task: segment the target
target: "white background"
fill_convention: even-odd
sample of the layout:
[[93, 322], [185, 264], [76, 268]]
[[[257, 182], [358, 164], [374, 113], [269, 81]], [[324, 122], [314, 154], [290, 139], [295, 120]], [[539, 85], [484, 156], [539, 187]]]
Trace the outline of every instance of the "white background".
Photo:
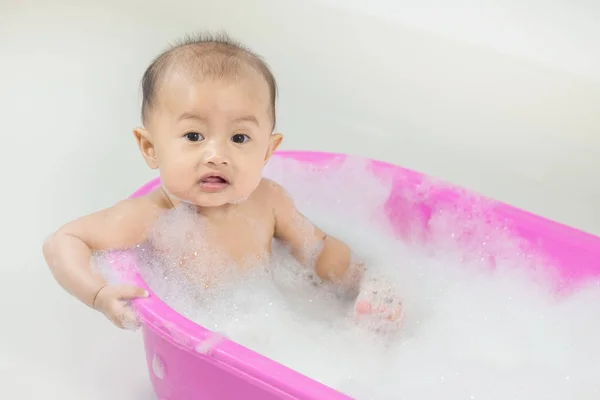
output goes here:
[[166, 45], [188, 31], [223, 28], [265, 57], [272, 67], [280, 83], [279, 129], [286, 134], [284, 149], [314, 149], [358, 154], [389, 161], [436, 176], [586, 231], [600, 234], [600, 63], [600, 7], [595, 0], [453, 1], [453, 9], [441, 0], [414, 1], [394, 0], [329, 0], [313, 1], [267, 0], [141, 1], [26, 1], [0, 1], [0, 170], [2, 181], [2, 250], [0, 304], [3, 319], [0, 337], [0, 399], [152, 399], [140, 335], [116, 330], [104, 319], [66, 295], [51, 278], [40, 253], [44, 237], [68, 220], [118, 201], [153, 176], [142, 161], [130, 131], [139, 123], [139, 82], [145, 66]]

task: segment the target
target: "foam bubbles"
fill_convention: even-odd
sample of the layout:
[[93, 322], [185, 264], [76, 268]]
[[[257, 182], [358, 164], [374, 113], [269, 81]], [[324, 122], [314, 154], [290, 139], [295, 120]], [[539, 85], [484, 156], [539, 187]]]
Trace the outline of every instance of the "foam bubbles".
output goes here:
[[[404, 214], [397, 216], [406, 221], [405, 240], [395, 239], [398, 232], [388, 222], [385, 205], [392, 189], [391, 179], [373, 179], [363, 161], [351, 159], [337, 165], [307, 168], [293, 161], [273, 158], [265, 174], [284, 186], [304, 214], [328, 233], [347, 242], [367, 267], [367, 276], [390, 281], [402, 299], [405, 315], [400, 333], [382, 336], [355, 324], [348, 301], [338, 295], [335, 288], [321, 282], [312, 271], [299, 265], [282, 244], [274, 242], [271, 258], [261, 266], [241, 272], [224, 255], [218, 269], [223, 271], [211, 287], [196, 284], [180, 269], [181, 253], [190, 254], [204, 245], [201, 236], [184, 236], [189, 227], [202, 226], [202, 220], [182, 209], [174, 211], [161, 222], [160, 237], [170, 250], [158, 256], [146, 246], [138, 250], [147, 256], [141, 272], [155, 293], [181, 313], [202, 325], [321, 382], [360, 400], [503, 399], [596, 399], [600, 394], [597, 364], [600, 359], [600, 285], [594, 281], [569, 294], [558, 296], [553, 286], [554, 273], [545, 260], [511, 235], [506, 225], [487, 212], [488, 203], [479, 200], [469, 211], [455, 207], [450, 203], [433, 207], [426, 230], [410, 211], [430, 202], [427, 195], [440, 188], [426, 183], [395, 194]], [[214, 273], [215, 263], [208, 265], [203, 258], [188, 257], [184, 263], [191, 263], [196, 274]], [[209, 353], [222, 337], [216, 334], [196, 350]], [[426, 244], [416, 239], [426, 237]]]
[[160, 379], [164, 379], [165, 375], [165, 370], [163, 362], [161, 358], [156, 354], [154, 354], [152, 361], [152, 370], [155, 376]]
[[224, 339], [224, 335], [216, 332], [213, 332], [207, 339], [199, 343], [194, 349], [200, 354], [207, 355], [212, 352], [215, 347]]

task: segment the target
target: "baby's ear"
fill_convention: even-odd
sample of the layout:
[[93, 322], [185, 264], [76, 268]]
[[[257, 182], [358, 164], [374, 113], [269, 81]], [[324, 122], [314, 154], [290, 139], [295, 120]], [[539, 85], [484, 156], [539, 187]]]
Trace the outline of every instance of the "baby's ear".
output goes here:
[[281, 143], [283, 139], [283, 135], [279, 133], [275, 133], [270, 136], [269, 140], [269, 144], [267, 152], [265, 159], [265, 164], [269, 160], [273, 153], [274, 153]]
[[142, 154], [148, 166], [152, 169], [158, 169], [158, 163], [156, 155], [154, 146], [151, 140], [149, 133], [143, 128], [136, 128], [132, 131]]

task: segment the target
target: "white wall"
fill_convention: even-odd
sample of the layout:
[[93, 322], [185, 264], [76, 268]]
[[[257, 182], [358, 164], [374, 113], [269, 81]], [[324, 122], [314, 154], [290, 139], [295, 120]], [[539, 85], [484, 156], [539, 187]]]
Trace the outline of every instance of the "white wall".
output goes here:
[[[139, 121], [139, 82], [146, 64], [170, 41], [191, 30], [224, 28], [268, 59], [280, 82], [279, 127], [287, 135], [284, 148], [329, 150], [363, 155], [397, 163], [450, 181], [579, 228], [600, 234], [600, 140], [599, 25], [598, 2], [499, 2], [453, 2], [459, 8], [440, 10], [433, 0], [414, 6], [399, 0], [387, 11], [378, 0], [367, 11], [364, 0], [340, 1], [243, 0], [182, 0], [169, 5], [167, 0], [91, 1], [0, 1], [0, 114], [3, 241], [4, 261], [1, 268], [12, 275], [0, 285], [0, 299], [5, 317], [23, 316], [35, 309], [38, 317], [19, 322], [20, 329], [1, 331], [0, 353], [15, 356], [0, 360], [0, 367], [22, 377], [33, 364], [39, 371], [39, 384], [27, 390], [45, 394], [53, 384], [64, 397], [90, 398], [90, 386], [100, 398], [144, 398], [130, 382], [146, 382], [141, 351], [138, 338], [127, 339], [60, 291], [48, 275], [39, 251], [44, 236], [67, 220], [115, 202], [152, 177], [136, 148], [130, 131]], [[12, 345], [19, 339], [28, 343], [25, 349]], [[96, 365], [88, 370], [80, 367], [84, 362]], [[25, 383], [15, 378], [9, 388]], [[96, 382], [119, 382], [113, 386]]]
[[[52, 136], [52, 159], [44, 159], [45, 172], [54, 174], [54, 180], [94, 190], [96, 180], [127, 164], [126, 172], [91, 204], [81, 193], [67, 202], [78, 211], [96, 208], [123, 195], [135, 185], [150, 176], [133, 145], [130, 130], [137, 123], [139, 78], [150, 58], [185, 31], [224, 28], [265, 56], [277, 74], [281, 88], [279, 126], [287, 135], [285, 147], [343, 151], [388, 160], [461, 184], [499, 199], [589, 231], [600, 232], [600, 216], [590, 208], [600, 197], [593, 180], [598, 176], [600, 85], [596, 80], [599, 68], [587, 75], [582, 72], [590, 65], [598, 66], [599, 47], [590, 45], [590, 37], [580, 33], [592, 30], [587, 22], [600, 12], [595, 4], [584, 14], [581, 3], [560, 9], [587, 16], [576, 25], [558, 24], [554, 32], [548, 28], [558, 15], [552, 8], [540, 6], [538, 20], [531, 23], [529, 36], [515, 24], [502, 27], [507, 40], [481, 26], [498, 26], [500, 21], [522, 21], [523, 12], [534, 6], [514, 8], [499, 6], [496, 15], [491, 7], [468, 10], [466, 0], [450, 13], [433, 8], [433, 0], [413, 8], [394, 5], [383, 19], [384, 0], [373, 2], [367, 16], [365, 0], [347, 1], [348, 12], [333, 0], [331, 8], [320, 3], [264, 0], [250, 2], [213, 0], [200, 2], [185, 1], [169, 7], [166, 1], [130, 1], [118, 7], [116, 2], [66, 2], [63, 10], [56, 4], [19, 2], [2, 13], [2, 108], [8, 117], [2, 121], [2, 133], [17, 141], [37, 141], [32, 136], [13, 133], [23, 130], [22, 121], [34, 117], [44, 120], [44, 137]], [[545, 49], [535, 40], [542, 32], [548, 37], [571, 37], [571, 43], [545, 42]], [[506, 56], [497, 52], [502, 46], [514, 55]], [[103, 162], [108, 152], [114, 162]], [[486, 44], [488, 48], [458, 41]], [[543, 51], [553, 55], [543, 61]]]
[[318, 0], [323, 4], [389, 20], [411, 28], [428, 32], [460, 42], [476, 44], [501, 53], [531, 60], [541, 64], [575, 74], [600, 80], [600, 48], [597, 44], [600, 37], [600, 25], [597, 20], [600, 13], [600, 3], [593, 0], [577, 0], [573, 1], [559, 0], [548, 1], [544, 0], [454, 0], [450, 2], [442, 0], [421, 0], [417, 2], [409, 0]]

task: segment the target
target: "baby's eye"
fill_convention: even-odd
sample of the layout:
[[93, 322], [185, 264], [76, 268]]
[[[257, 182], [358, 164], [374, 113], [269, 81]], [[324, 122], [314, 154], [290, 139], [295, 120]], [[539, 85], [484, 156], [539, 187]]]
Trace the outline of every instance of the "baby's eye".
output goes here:
[[200, 133], [194, 132], [188, 132], [190, 133], [186, 133], [185, 137], [190, 141], [193, 142], [197, 142], [203, 140], [204, 138]]
[[250, 140], [250, 138], [248, 135], [244, 134], [236, 134], [232, 136], [231, 140], [235, 143], [239, 144], [243, 144]]

